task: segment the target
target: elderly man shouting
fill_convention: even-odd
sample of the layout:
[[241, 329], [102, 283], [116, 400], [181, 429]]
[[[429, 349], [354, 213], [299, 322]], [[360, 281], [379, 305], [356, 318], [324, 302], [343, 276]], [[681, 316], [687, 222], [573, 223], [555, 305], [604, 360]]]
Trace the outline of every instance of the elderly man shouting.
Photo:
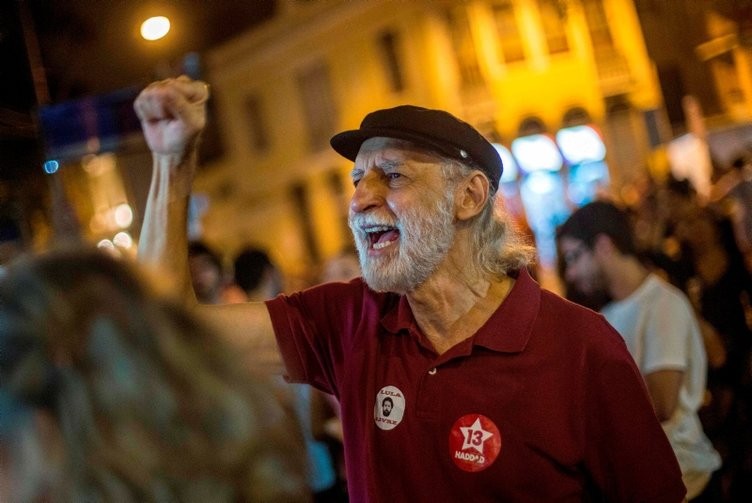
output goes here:
[[[353, 163], [352, 180], [355, 187], [349, 209], [349, 221], [360, 256], [363, 278], [323, 285], [261, 303], [195, 307], [230, 331], [253, 365], [277, 364], [291, 381], [308, 383], [337, 397], [341, 404], [350, 501], [511, 502], [576, 501], [681, 502], [685, 493], [677, 461], [655, 415], [641, 377], [619, 334], [600, 316], [540, 288], [527, 272], [534, 251], [520, 239], [495, 201], [502, 165], [495, 148], [470, 125], [443, 111], [406, 105], [367, 114], [358, 129], [334, 135], [330, 145]], [[185, 255], [187, 203], [195, 167], [194, 147], [204, 124], [208, 87], [183, 77], [150, 84], [134, 103], [154, 158], [154, 171], [140, 243], [140, 260], [168, 269], [191, 303]], [[381, 406], [387, 396], [392, 400], [388, 415]]]

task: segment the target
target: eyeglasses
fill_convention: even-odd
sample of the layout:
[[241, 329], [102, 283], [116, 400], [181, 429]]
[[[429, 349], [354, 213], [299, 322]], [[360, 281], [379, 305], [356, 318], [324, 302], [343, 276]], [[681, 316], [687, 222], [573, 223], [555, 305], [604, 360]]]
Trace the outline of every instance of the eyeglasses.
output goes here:
[[563, 261], [566, 266], [570, 266], [578, 262], [581, 257], [585, 252], [589, 251], [589, 249], [584, 243], [580, 243], [576, 247], [572, 249], [562, 253], [562, 257]]

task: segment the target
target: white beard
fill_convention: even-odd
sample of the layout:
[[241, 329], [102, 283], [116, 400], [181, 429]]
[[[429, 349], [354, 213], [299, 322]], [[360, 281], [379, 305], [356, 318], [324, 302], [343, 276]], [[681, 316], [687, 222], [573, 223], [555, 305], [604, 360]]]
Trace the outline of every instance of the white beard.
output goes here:
[[[431, 276], [445, 257], [455, 238], [453, 207], [453, 199], [448, 197], [438, 201], [433, 208], [408, 210], [403, 213], [399, 219], [392, 218], [387, 221], [363, 215], [350, 216], [349, 224], [354, 236], [359, 255], [363, 278], [372, 290], [386, 292], [393, 292], [403, 294], [415, 289]], [[395, 226], [399, 231], [399, 241], [395, 252], [381, 257], [367, 256], [370, 242], [366, 233], [361, 230], [365, 224], [376, 224]]]

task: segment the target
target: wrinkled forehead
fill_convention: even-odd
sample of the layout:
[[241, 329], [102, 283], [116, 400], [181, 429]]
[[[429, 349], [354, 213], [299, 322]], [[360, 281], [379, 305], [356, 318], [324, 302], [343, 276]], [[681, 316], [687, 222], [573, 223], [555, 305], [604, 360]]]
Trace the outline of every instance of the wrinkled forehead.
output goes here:
[[375, 157], [384, 157], [397, 160], [409, 159], [413, 159], [425, 162], [433, 162], [438, 163], [442, 161], [443, 157], [438, 153], [428, 148], [410, 141], [400, 139], [384, 137], [373, 137], [364, 141], [361, 146], [357, 157], [356, 162]]

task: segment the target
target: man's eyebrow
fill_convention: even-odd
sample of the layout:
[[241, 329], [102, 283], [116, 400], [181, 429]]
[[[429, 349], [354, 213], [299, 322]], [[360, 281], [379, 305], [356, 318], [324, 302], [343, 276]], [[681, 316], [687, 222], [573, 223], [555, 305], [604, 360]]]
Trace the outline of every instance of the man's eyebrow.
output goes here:
[[[383, 160], [379, 162], [375, 166], [383, 171], [389, 171], [397, 169], [404, 165], [404, 162], [400, 160]], [[351, 178], [357, 178], [363, 176], [365, 170], [361, 168], [354, 168], [350, 174]]]
[[383, 170], [393, 170], [401, 167], [404, 163], [403, 161], [391, 160], [383, 160], [377, 164], [377, 168], [378, 167]]

